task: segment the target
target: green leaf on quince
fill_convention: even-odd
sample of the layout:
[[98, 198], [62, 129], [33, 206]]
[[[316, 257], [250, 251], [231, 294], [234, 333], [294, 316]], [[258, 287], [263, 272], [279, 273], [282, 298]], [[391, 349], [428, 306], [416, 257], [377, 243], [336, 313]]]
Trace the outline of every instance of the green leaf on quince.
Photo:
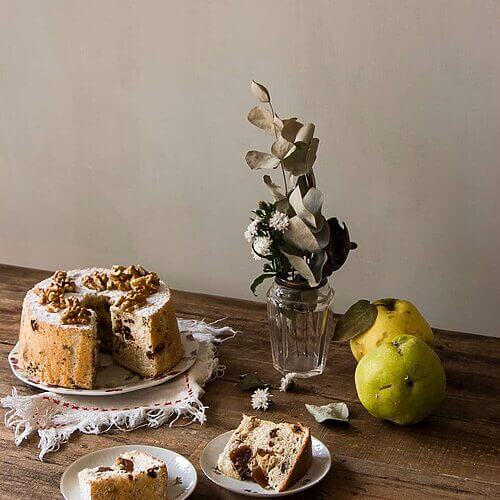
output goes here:
[[315, 419], [318, 423], [322, 423], [326, 421], [335, 421], [348, 422], [349, 416], [349, 411], [347, 405], [342, 402], [337, 403], [331, 403], [326, 405], [320, 406], [305, 404], [306, 408], [309, 412]]
[[377, 317], [378, 312], [376, 306], [366, 299], [361, 299], [351, 306], [340, 319], [337, 324], [333, 336], [334, 340], [342, 341], [345, 340], [349, 340], [365, 332], [373, 325]]

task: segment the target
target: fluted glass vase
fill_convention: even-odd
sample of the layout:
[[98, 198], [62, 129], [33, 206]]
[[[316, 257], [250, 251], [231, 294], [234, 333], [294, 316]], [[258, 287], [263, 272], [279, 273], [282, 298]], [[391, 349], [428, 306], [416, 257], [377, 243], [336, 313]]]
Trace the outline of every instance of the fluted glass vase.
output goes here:
[[267, 296], [268, 315], [271, 333], [271, 344], [273, 363], [275, 369], [284, 374], [294, 372], [300, 379], [322, 374], [326, 364], [329, 346], [333, 330], [333, 314], [331, 308], [334, 296], [334, 292], [325, 279], [318, 287], [312, 288], [305, 283], [290, 282], [276, 278], [269, 290]]

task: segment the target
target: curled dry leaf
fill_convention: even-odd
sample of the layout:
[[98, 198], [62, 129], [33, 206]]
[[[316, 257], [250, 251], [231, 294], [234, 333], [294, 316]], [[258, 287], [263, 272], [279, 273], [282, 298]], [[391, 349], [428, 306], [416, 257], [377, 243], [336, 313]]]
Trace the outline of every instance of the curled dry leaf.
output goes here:
[[337, 403], [331, 403], [326, 405], [320, 406], [305, 404], [306, 408], [309, 412], [315, 419], [318, 423], [322, 423], [326, 421], [335, 421], [348, 422], [349, 415], [349, 411], [347, 405], [342, 402]]
[[310, 144], [306, 157], [306, 166], [310, 172], [316, 160], [317, 156], [317, 152], [319, 145], [319, 139], [315, 138], [313, 138]]
[[304, 259], [304, 253], [299, 250], [288, 245], [283, 245], [280, 249], [294, 269], [307, 281], [310, 287], [316, 287], [321, 279], [321, 276], [318, 277]]
[[294, 145], [281, 137], [277, 137], [279, 138], [272, 144], [271, 151], [273, 155], [280, 159], [284, 158], [294, 146]]
[[266, 185], [272, 194], [275, 201], [277, 201], [281, 200], [285, 198], [285, 195], [281, 187], [274, 183], [269, 175], [264, 175], [263, 180]]
[[307, 154], [309, 148], [307, 144], [303, 142], [296, 142], [289, 152], [282, 161], [283, 166], [285, 170], [296, 176], [301, 176], [307, 173], [309, 169], [306, 162]]
[[256, 98], [260, 101], [264, 103], [269, 103], [270, 101], [270, 96], [268, 90], [261, 84], [253, 80], [252, 80], [251, 84], [251, 88], [252, 92]]
[[312, 228], [297, 216], [290, 217], [288, 229], [284, 232], [283, 237], [286, 243], [301, 250], [316, 253], [325, 248], [328, 243], [330, 234], [328, 224], [323, 223], [320, 231], [313, 232]]
[[247, 117], [248, 121], [259, 128], [267, 132], [274, 134], [275, 132], [275, 127], [272, 114], [270, 111], [261, 106], [256, 106], [250, 110]]
[[291, 118], [283, 121], [283, 127], [281, 131], [281, 136], [288, 141], [294, 143], [296, 139], [297, 134], [302, 127], [304, 127], [302, 123], [298, 122], [296, 118]]
[[246, 154], [245, 158], [248, 165], [251, 169], [274, 169], [280, 164], [280, 160], [272, 155], [267, 153], [256, 151], [250, 151]]
[[303, 142], [307, 144], [308, 145], [310, 144], [312, 140], [314, 135], [315, 125], [312, 123], [305, 123], [300, 129], [297, 133], [294, 143], [297, 142]]
[[305, 222], [314, 229], [317, 230], [321, 229], [321, 224], [324, 224], [324, 219], [321, 215], [321, 210], [323, 202], [323, 196], [321, 192], [315, 188], [310, 188], [302, 198], [301, 186], [297, 186], [291, 194], [289, 200], [297, 215]]

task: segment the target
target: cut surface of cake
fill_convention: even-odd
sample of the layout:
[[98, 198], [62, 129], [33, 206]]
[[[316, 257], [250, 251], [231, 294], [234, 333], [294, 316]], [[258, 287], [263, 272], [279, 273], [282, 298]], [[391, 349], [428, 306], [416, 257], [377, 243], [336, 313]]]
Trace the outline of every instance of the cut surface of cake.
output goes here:
[[92, 388], [98, 366], [98, 351], [110, 352], [115, 362], [144, 377], [156, 377], [178, 364], [183, 355], [183, 349], [170, 290], [156, 275], [145, 270], [140, 266], [114, 266], [110, 269], [100, 268], [56, 272], [52, 277], [41, 282], [28, 292], [23, 303], [20, 332], [19, 366], [34, 379], [47, 384], [65, 387]]
[[147, 453], [138, 451], [131, 451], [118, 456], [113, 465], [81, 470], [78, 475], [80, 490], [81, 500], [99, 500], [164, 499], [168, 499], [168, 475], [165, 463]]
[[256, 417], [244, 415], [242, 421], [231, 437], [218, 459], [217, 466], [221, 473], [232, 478], [246, 480], [253, 480], [263, 487], [269, 487], [279, 492], [286, 490], [298, 481], [305, 475], [312, 463], [312, 450], [310, 430], [301, 424], [277, 423], [260, 419]]

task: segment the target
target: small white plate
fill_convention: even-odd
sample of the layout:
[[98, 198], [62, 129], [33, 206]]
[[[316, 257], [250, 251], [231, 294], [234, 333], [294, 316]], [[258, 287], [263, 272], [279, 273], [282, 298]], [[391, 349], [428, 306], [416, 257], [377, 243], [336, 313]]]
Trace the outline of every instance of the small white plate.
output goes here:
[[328, 472], [331, 466], [331, 457], [328, 449], [321, 441], [312, 436], [312, 449], [313, 459], [312, 464], [305, 476], [289, 489], [283, 492], [277, 492], [273, 490], [263, 488], [255, 482], [239, 480], [227, 477], [220, 472], [217, 467], [217, 461], [220, 454], [233, 433], [232, 430], [220, 435], [214, 439], [206, 446], [201, 455], [200, 460], [201, 469], [208, 478], [216, 484], [233, 492], [243, 495], [257, 497], [277, 497], [295, 494], [311, 487], [319, 482]]
[[157, 377], [151, 378], [143, 377], [124, 368], [115, 363], [109, 354], [99, 353], [99, 360], [100, 364], [93, 389], [67, 388], [46, 384], [34, 378], [18, 366], [19, 349], [19, 341], [9, 354], [8, 358], [10, 366], [15, 376], [24, 383], [42, 390], [60, 394], [83, 396], [104, 396], [125, 393], [147, 388], [162, 384], [178, 376], [190, 368], [196, 361], [199, 345], [192, 335], [180, 333], [184, 349], [184, 355], [177, 365], [168, 372]]
[[197, 482], [197, 475], [196, 470], [192, 463], [181, 455], [170, 450], [158, 447], [142, 445], [128, 445], [108, 448], [103, 449], [86, 455], [78, 459], [69, 466], [63, 474], [60, 483], [60, 487], [63, 497], [67, 500], [80, 500], [78, 474], [82, 469], [104, 466], [109, 466], [113, 464], [116, 457], [123, 453], [135, 450], [145, 452], [165, 462], [167, 468], [168, 480], [169, 500], [182, 500], [188, 498], [195, 489]]

